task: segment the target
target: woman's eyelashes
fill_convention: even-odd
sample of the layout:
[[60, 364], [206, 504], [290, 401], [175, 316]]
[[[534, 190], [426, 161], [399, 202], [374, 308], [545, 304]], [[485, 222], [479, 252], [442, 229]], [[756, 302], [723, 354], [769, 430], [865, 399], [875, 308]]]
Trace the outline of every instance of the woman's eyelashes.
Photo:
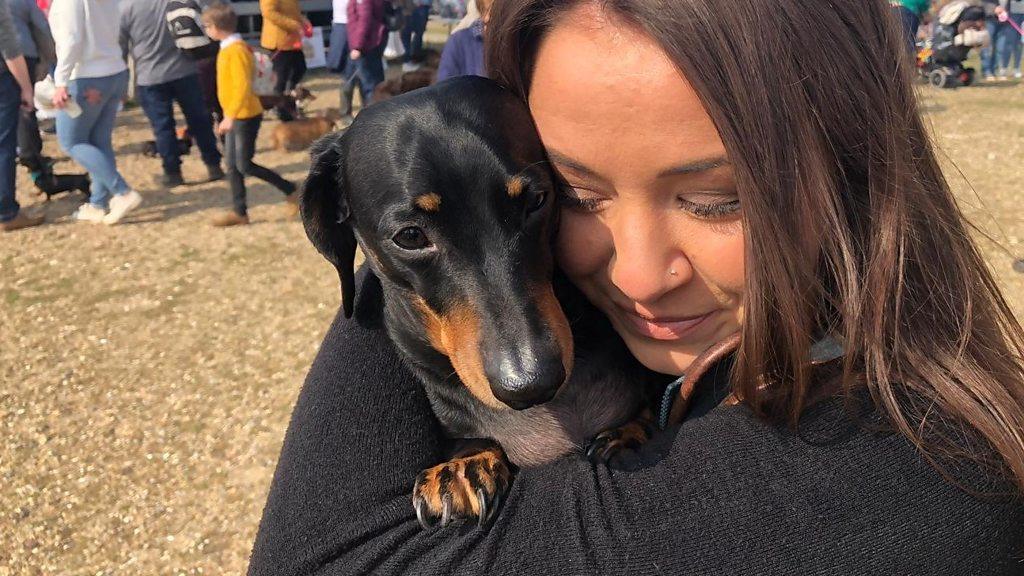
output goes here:
[[599, 210], [601, 205], [602, 199], [598, 198], [582, 198], [576, 193], [576, 189], [570, 186], [563, 186], [557, 194], [559, 205], [566, 208], [582, 212], [595, 212]]
[[[708, 220], [724, 219], [735, 215], [741, 210], [740, 201], [733, 195], [709, 193], [701, 195], [708, 199], [699, 201], [682, 196], [677, 197], [677, 204], [679, 208], [699, 219]], [[558, 200], [560, 206], [573, 210], [586, 213], [599, 212], [604, 206], [608, 199], [599, 196], [585, 197], [580, 194], [582, 189], [565, 184], [558, 190]]]
[[740, 201], [736, 199], [706, 202], [696, 202], [683, 197], [678, 197], [679, 207], [699, 218], [709, 220], [721, 219], [735, 215], [741, 210]]

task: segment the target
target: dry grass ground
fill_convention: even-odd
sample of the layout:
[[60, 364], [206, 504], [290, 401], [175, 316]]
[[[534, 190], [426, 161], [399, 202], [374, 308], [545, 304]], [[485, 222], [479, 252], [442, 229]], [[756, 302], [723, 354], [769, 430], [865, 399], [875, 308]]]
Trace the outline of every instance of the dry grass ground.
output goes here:
[[[339, 302], [336, 276], [306, 241], [299, 222], [286, 217], [279, 194], [263, 184], [251, 185], [254, 224], [244, 229], [212, 229], [207, 220], [230, 201], [225, 183], [195, 185], [169, 192], [157, 186], [158, 161], [140, 156], [140, 142], [150, 137], [140, 110], [123, 113], [116, 134], [121, 169], [146, 198], [143, 208], [124, 225], [109, 227], [74, 223], [68, 219], [78, 200], [64, 197], [44, 206], [50, 224], [0, 239], [0, 575], [242, 574], [293, 402], [318, 345]], [[1019, 183], [1024, 176], [1024, 86], [1005, 84], [953, 91], [921, 91], [949, 175], [969, 217], [996, 242], [981, 240], [981, 247], [1018, 313], [1024, 312], [1024, 276], [1011, 271], [1011, 253], [1024, 253], [1024, 197]], [[266, 122], [257, 159], [297, 182], [308, 169], [305, 153], [274, 154], [266, 148], [272, 121]], [[320, 108], [336, 103], [336, 84], [322, 75], [311, 82]], [[25, 205], [37, 204], [25, 174], [19, 175], [18, 192]], [[185, 164], [185, 177], [200, 178], [203, 169], [195, 153]]]

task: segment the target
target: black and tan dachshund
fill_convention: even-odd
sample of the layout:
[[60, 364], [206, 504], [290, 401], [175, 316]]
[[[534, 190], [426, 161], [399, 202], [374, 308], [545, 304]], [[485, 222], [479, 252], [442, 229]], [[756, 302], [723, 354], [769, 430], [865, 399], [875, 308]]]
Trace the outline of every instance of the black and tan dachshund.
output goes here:
[[551, 244], [557, 227], [556, 184], [528, 111], [520, 100], [488, 79], [464, 76], [367, 107], [346, 132], [326, 137], [314, 146], [312, 166], [301, 197], [305, 230], [317, 249], [335, 265], [341, 278], [344, 313], [350, 317], [354, 307], [354, 259], [358, 243], [371, 269], [355, 304], [357, 318], [365, 306], [370, 317], [380, 317], [397, 349], [422, 382], [437, 417], [451, 437], [458, 440], [449, 461], [424, 471], [415, 482], [413, 501], [419, 520], [425, 527], [463, 517], [485, 522], [496, 510], [517, 466], [535, 465], [591, 445], [588, 454], [599, 460], [644, 439], [648, 431], [638, 415], [647, 399], [646, 373], [628, 352], [607, 321], [565, 282], [556, 281]]

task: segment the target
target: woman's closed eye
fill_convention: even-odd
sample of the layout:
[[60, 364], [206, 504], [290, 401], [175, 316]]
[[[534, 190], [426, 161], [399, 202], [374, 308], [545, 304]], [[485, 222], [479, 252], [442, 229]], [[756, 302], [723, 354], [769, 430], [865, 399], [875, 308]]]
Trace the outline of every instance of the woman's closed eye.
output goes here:
[[707, 194], [696, 197], [679, 196], [677, 200], [680, 208], [692, 214], [697, 218], [709, 220], [723, 219], [737, 214], [741, 208], [739, 199], [732, 195], [725, 195]]
[[599, 211], [604, 200], [603, 198], [595, 196], [584, 196], [586, 190], [574, 187], [568, 184], [562, 184], [559, 188], [557, 194], [559, 205], [565, 208], [582, 212], [595, 212]]

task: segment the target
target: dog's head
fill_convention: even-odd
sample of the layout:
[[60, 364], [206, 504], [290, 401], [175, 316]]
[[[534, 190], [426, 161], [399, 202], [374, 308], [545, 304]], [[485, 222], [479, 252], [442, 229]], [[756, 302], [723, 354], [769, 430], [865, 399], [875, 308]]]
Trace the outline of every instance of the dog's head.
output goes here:
[[[302, 197], [303, 222], [310, 240], [339, 270], [345, 315], [352, 314], [354, 282], [353, 267], [357, 241], [391, 301], [397, 299], [417, 325], [401, 328], [421, 341], [425, 355], [447, 364], [435, 367], [437, 373], [454, 370], [476, 398], [493, 407], [522, 408], [549, 400], [566, 380], [572, 368], [572, 339], [567, 320], [553, 293], [551, 241], [557, 224], [554, 183], [540, 142], [524, 103], [483, 77], [458, 78], [368, 107], [344, 133], [328, 136], [313, 146], [313, 161]], [[416, 357], [420, 364], [433, 359]]]

